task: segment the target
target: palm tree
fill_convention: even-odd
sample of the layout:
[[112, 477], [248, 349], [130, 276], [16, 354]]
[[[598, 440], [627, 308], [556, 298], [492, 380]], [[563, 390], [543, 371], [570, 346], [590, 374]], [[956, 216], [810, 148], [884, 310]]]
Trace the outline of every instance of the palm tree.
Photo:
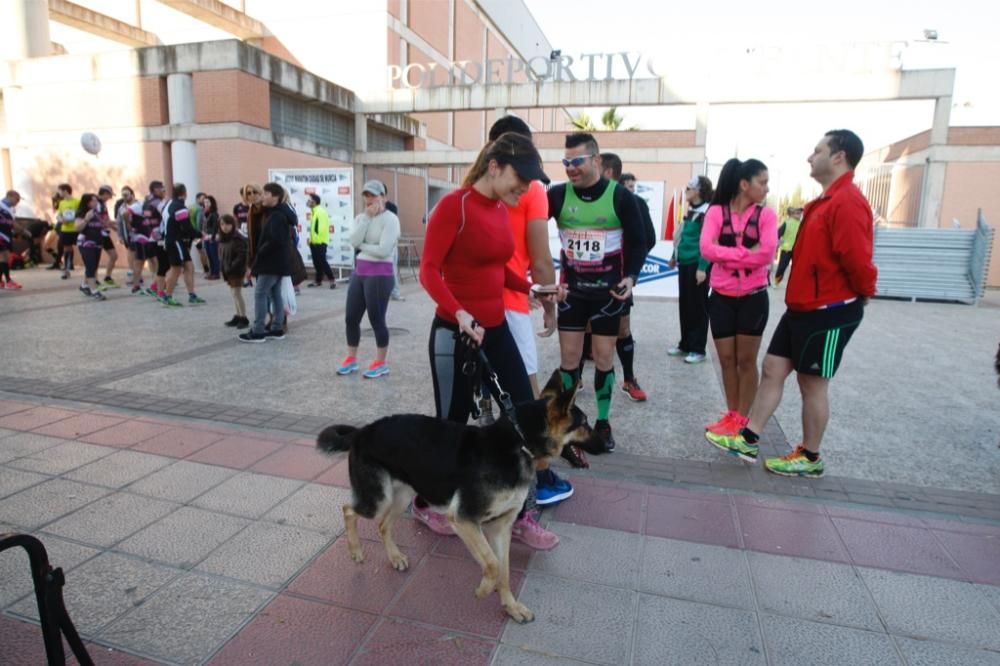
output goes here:
[[623, 116], [617, 115], [617, 107], [612, 106], [601, 116], [602, 128], [605, 131], [617, 131], [624, 120]]
[[588, 114], [581, 112], [573, 116], [570, 117], [570, 123], [573, 127], [579, 130], [588, 132], [597, 130]]

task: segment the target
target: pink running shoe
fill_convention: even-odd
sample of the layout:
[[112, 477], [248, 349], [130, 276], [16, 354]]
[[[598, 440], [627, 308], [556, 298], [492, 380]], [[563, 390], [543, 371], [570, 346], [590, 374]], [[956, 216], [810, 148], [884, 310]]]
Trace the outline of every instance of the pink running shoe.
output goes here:
[[12, 279], [11, 279], [6, 282], [5, 289], [10, 290], [18, 290], [22, 288], [22, 285]]
[[719, 420], [705, 427], [706, 432], [718, 433], [722, 429], [729, 429], [731, 426], [731, 422], [735, 416], [739, 416], [736, 412], [727, 410]]
[[439, 535], [446, 536], [451, 536], [455, 534], [454, 530], [443, 514], [435, 512], [428, 507], [418, 507], [414, 501], [411, 505], [411, 512], [413, 517], [428, 527], [433, 532]]
[[523, 543], [536, 550], [550, 550], [559, 544], [559, 536], [539, 525], [534, 512], [527, 512], [514, 523], [512, 529], [512, 538]]

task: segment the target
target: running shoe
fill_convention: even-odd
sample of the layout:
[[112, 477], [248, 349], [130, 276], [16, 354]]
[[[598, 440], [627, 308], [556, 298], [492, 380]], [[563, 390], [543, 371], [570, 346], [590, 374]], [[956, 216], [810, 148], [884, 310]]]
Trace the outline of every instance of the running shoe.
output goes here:
[[366, 378], [375, 378], [389, 374], [389, 367], [385, 362], [376, 360], [372, 362], [368, 369], [362, 374]]
[[675, 346], [667, 351], [668, 356], [675, 357], [682, 356], [686, 354], [685, 350], [681, 349], [679, 346]]
[[148, 287], [144, 289], [145, 294], [155, 298], [159, 298], [159, 294], [158, 293], [154, 288]]
[[414, 501], [411, 505], [411, 513], [415, 519], [427, 526], [434, 533], [444, 536], [450, 536], [455, 534], [454, 530], [444, 515], [436, 512], [428, 507], [419, 508]]
[[647, 395], [638, 384], [637, 380], [633, 379], [632, 381], [625, 381], [622, 386], [622, 391], [626, 393], [630, 399], [636, 402], [643, 402], [647, 400]]
[[145, 294], [144, 290], [140, 287], [136, 286], [131, 289], [131, 295], [145, 295]]
[[285, 334], [284, 330], [280, 329], [273, 329], [275, 330], [270, 330], [265, 333], [268, 340], [282, 340], [285, 338]]
[[559, 544], [559, 537], [554, 533], [547, 530], [538, 524], [534, 512], [527, 512], [514, 523], [512, 529], [512, 539], [523, 542], [535, 550], [550, 550]]
[[616, 444], [612, 434], [611, 426], [607, 420], [598, 420], [595, 422], [594, 431], [603, 439], [605, 447], [605, 453], [609, 453], [615, 451]]
[[67, 280], [70, 276], [70, 272], [66, 271], [65, 270], [61, 276], [62, 281], [63, 280]]
[[790, 453], [782, 457], [770, 458], [765, 459], [765, 468], [769, 471], [778, 475], [794, 477], [819, 478], [824, 475], [824, 464], [822, 459], [818, 459], [814, 462], [810, 461], [804, 454], [804, 448], [800, 444]]
[[336, 371], [338, 375], [347, 375], [358, 370], [359, 366], [357, 357], [353, 356], [346, 356], [343, 360], [340, 366]]
[[89, 286], [85, 284], [81, 284], [78, 288], [82, 293], [88, 296], [92, 295], [92, 291], [89, 287]]
[[180, 302], [176, 301], [172, 296], [168, 295], [164, 295], [162, 299], [162, 302], [165, 307], [179, 308], [184, 306]]
[[106, 296], [101, 292], [100, 291], [96, 291], [91, 293], [91, 297], [95, 300], [99, 301], [103, 301], [107, 300]]
[[230, 327], [236, 327], [239, 322], [240, 322], [241, 318], [239, 315], [234, 315], [230, 320], [224, 323], [225, 326]]
[[690, 364], [697, 364], [702, 362], [706, 360], [706, 354], [691, 352], [686, 355], [683, 362]]
[[199, 305], [204, 304], [207, 302], [196, 294], [192, 293], [193, 294], [189, 294], [188, 305]]
[[9, 290], [17, 290], [22, 289], [22, 285], [12, 279], [5, 282], [7, 283], [2, 288]]
[[717, 434], [725, 434], [729, 435], [738, 434], [740, 428], [745, 425], [745, 420], [740, 414], [734, 411], [727, 411], [718, 421], [707, 426], [704, 430]]
[[249, 328], [250, 324], [249, 319], [245, 317], [239, 317], [237, 322], [234, 326], [238, 329], [245, 329]]
[[108, 289], [116, 289], [121, 287], [120, 283], [116, 282], [113, 278], [109, 277], [105, 277], [103, 281], [103, 285]]
[[267, 335], [263, 334], [259, 334], [252, 331], [238, 335], [238, 339], [242, 342], [249, 343], [263, 343], [267, 341]]
[[759, 446], [755, 444], [748, 443], [740, 434], [730, 435], [726, 435], [716, 434], [712, 432], [706, 432], [705, 436], [708, 441], [721, 450], [738, 457], [748, 462], [753, 463], [757, 461]]
[[314, 288], [322, 286], [322, 283], [318, 282], [310, 282], [306, 284], [307, 288]]
[[5, 282], [2, 280], [0, 280], [0, 289], [5, 289]]
[[572, 496], [573, 492], [573, 487], [569, 482], [557, 476], [551, 468], [537, 473], [536, 502], [538, 505], [547, 506], [556, 504]]

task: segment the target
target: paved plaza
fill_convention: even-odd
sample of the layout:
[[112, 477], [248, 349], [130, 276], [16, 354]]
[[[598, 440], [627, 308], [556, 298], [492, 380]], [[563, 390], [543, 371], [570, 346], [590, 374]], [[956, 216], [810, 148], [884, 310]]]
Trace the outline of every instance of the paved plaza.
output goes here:
[[[715, 361], [689, 367], [665, 354], [678, 335], [676, 302], [641, 300], [633, 312], [638, 378], [651, 399], [639, 405], [617, 391], [611, 413], [619, 451], [592, 459], [588, 472], [559, 468], [575, 485], [576, 495], [541, 518], [562, 542], [545, 554], [514, 545], [512, 557], [514, 591], [537, 615], [531, 625], [508, 623], [495, 596], [479, 602], [472, 593], [481, 574], [457, 538], [436, 536], [408, 517], [397, 526], [397, 539], [412, 565], [405, 573], [390, 568], [371, 522], [361, 521], [365, 563], [357, 566], [348, 557], [340, 508], [349, 495], [345, 459], [316, 453], [314, 435], [329, 422], [361, 424], [391, 412], [432, 411], [426, 344], [433, 306], [410, 275], [403, 286], [404, 301], [389, 305], [391, 374], [373, 381], [332, 372], [343, 354], [344, 289], [304, 290], [286, 340], [244, 346], [221, 324], [233, 315], [228, 290], [217, 282], [198, 285], [208, 305], [171, 310], [116, 289], [103, 304], [89, 301], [52, 271], [32, 270], [16, 274], [25, 290], [0, 293], [0, 532], [27, 532], [43, 540], [53, 564], [66, 572], [66, 606], [97, 664], [119, 664], [1000, 664], [1000, 393], [991, 367], [1000, 329], [1000, 294], [991, 293], [980, 306], [874, 301], [831, 388], [833, 416], [824, 447], [828, 475], [819, 481], [784, 479], [720, 455], [702, 439], [702, 430], [724, 407]], [[0, 553], [0, 665], [45, 663], [26, 556], [20, 550]], [[783, 452], [800, 437], [796, 387], [789, 381], [784, 403], [764, 433], [762, 453]], [[558, 363], [555, 338], [539, 341], [541, 368], [546, 376]], [[778, 290], [773, 293], [768, 338], [784, 307]], [[375, 343], [369, 332], [362, 337], [361, 360], [369, 360]], [[578, 398], [594, 418], [593, 387]]]

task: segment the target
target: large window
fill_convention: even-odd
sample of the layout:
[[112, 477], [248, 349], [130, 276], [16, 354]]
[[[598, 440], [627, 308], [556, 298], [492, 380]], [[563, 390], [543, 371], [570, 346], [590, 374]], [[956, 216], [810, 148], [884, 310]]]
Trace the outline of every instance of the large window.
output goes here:
[[405, 144], [405, 136], [381, 129], [368, 124], [368, 145], [367, 147], [369, 151], [402, 151], [406, 149]]
[[271, 105], [271, 130], [277, 135], [282, 135], [309, 141], [336, 149], [354, 150], [354, 122], [353, 117], [335, 112], [326, 105], [305, 101], [296, 97], [272, 90], [270, 95]]

